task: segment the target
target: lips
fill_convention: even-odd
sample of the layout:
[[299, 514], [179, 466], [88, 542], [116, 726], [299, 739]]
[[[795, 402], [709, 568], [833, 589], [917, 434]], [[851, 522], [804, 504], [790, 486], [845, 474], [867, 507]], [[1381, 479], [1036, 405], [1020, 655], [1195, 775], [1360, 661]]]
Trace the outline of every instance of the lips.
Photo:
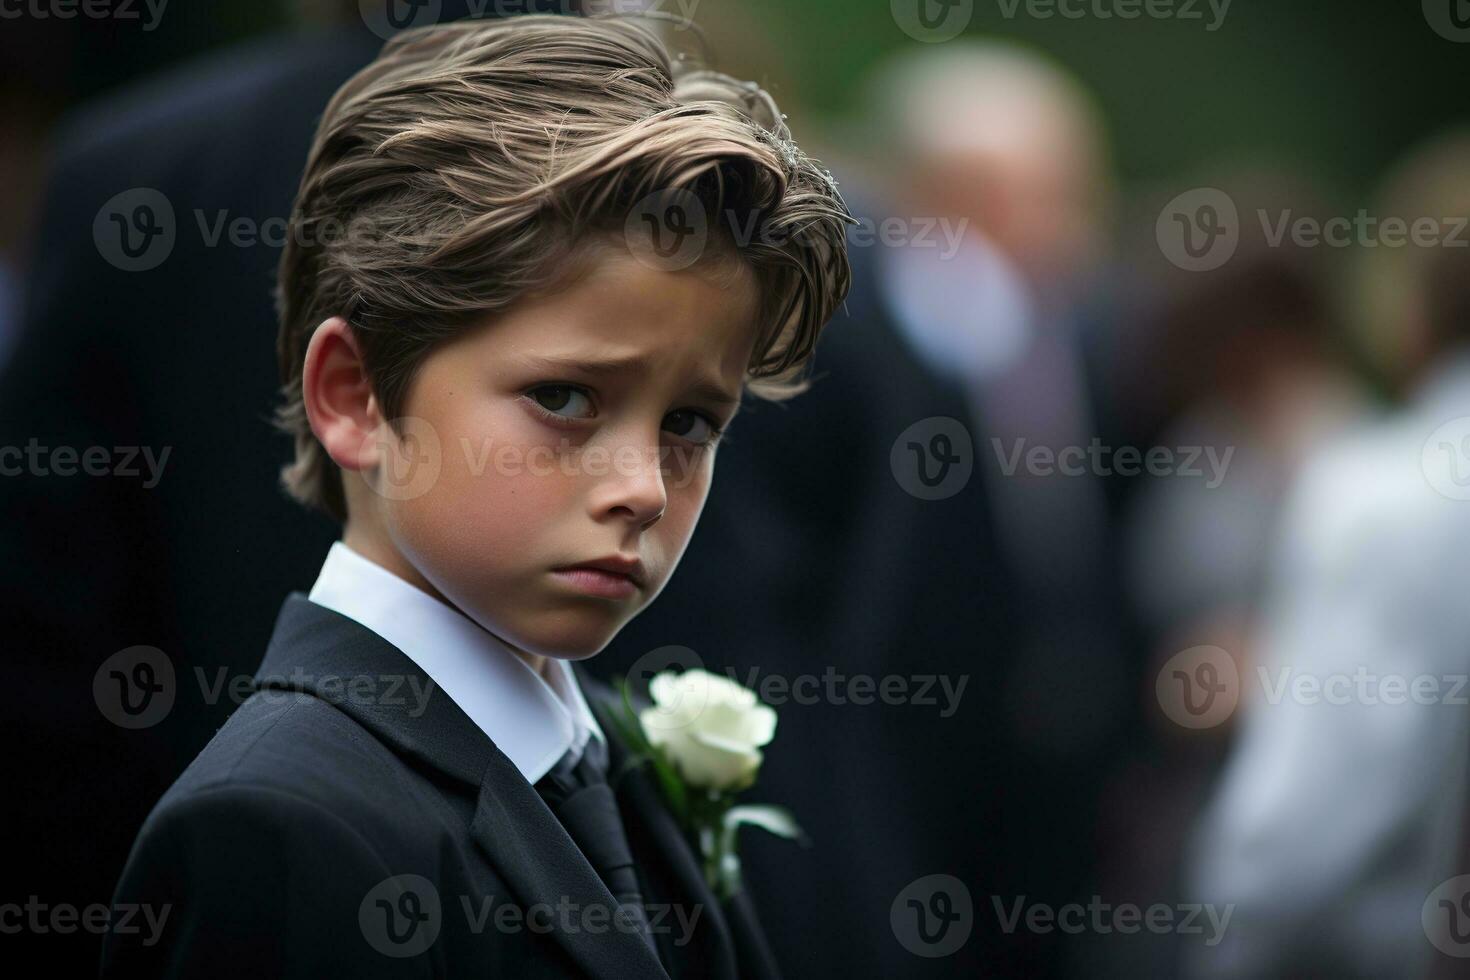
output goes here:
[[640, 590], [631, 577], [621, 573], [583, 566], [555, 569], [553, 575], [569, 587], [582, 594], [612, 600], [628, 600], [637, 595]]
[[594, 570], [625, 578], [641, 588], [645, 583], [645, 573], [641, 560], [635, 557], [615, 555], [563, 567], [556, 570], [561, 571]]

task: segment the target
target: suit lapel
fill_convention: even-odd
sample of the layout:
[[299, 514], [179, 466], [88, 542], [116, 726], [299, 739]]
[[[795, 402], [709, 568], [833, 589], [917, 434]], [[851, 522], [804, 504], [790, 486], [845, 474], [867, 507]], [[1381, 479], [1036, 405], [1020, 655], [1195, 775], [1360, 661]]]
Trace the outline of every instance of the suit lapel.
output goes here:
[[[659, 902], [682, 904], [687, 918], [696, 907], [703, 909], [694, 929], [694, 939], [683, 946], [675, 945], [670, 932], [656, 933], [662, 953], [673, 966], [674, 975], [734, 980], [741, 977], [778, 980], [780, 976], [747, 893], [742, 893], [722, 903], [706, 883], [702, 864], [644, 765], [628, 767], [629, 750], [619, 736], [613, 713], [623, 711], [618, 695], [579, 669], [578, 677], [592, 709], [609, 742], [610, 768], [629, 837], [645, 877], [656, 884]], [[662, 924], [677, 937], [680, 919], [671, 912]]]
[[516, 767], [443, 691], [431, 682], [412, 659], [367, 628], [296, 593], [286, 600], [265, 658], [255, 678], [256, 688], [304, 692], [327, 702], [347, 714], [400, 755], [450, 776], [477, 799], [470, 835], [515, 896], [524, 914], [539, 903], [550, 907], [554, 922], [561, 902], [569, 904], [575, 928], [551, 928], [551, 934], [587, 974], [594, 977], [668, 977], [655, 956], [638, 935], [616, 929], [605, 916], [598, 925], [581, 926], [581, 911], [592, 908], [616, 910], [617, 902], [565, 829]]
[[[554, 907], [564, 895], [572, 905], [572, 914], [579, 918], [583, 909], [617, 910], [617, 900], [541, 798], [503, 754], [497, 752], [484, 773], [470, 834], [523, 903], [543, 902]], [[553, 930], [553, 935], [588, 975], [612, 977], [668, 977], [661, 964], [639, 935], [614, 928], [605, 915], [600, 925]]]

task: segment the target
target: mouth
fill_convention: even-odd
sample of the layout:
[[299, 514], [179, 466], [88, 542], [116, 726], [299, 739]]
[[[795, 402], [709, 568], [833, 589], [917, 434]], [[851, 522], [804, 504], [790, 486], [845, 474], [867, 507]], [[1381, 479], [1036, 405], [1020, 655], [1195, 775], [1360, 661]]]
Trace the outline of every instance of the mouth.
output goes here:
[[606, 558], [553, 569], [553, 574], [561, 580], [581, 592], [607, 598], [627, 598], [642, 588], [645, 580], [642, 565], [638, 559], [619, 556]]

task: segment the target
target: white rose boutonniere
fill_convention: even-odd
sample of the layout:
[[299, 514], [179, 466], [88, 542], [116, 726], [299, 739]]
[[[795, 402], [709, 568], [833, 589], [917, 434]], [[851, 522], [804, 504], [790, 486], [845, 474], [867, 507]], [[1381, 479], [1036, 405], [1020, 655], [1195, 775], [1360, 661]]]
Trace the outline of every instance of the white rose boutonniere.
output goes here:
[[736, 795], [753, 784], [763, 760], [762, 748], [771, 742], [776, 728], [776, 711], [759, 701], [754, 692], [728, 678], [693, 668], [678, 674], [665, 671], [652, 678], [649, 690], [653, 705], [635, 713], [625, 682], [622, 686], [625, 712], [623, 733], [637, 753], [651, 764], [668, 805], [690, 836], [703, 859], [707, 882], [720, 898], [730, 898], [740, 888], [740, 864], [736, 849], [736, 832], [747, 823], [787, 838], [804, 840], [804, 834], [785, 808], [762, 805], [737, 805]]

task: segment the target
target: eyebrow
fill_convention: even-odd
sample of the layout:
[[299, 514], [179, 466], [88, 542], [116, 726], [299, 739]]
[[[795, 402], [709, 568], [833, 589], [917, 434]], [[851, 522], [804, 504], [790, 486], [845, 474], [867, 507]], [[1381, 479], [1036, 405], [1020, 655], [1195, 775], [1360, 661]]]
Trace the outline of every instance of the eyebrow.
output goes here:
[[[648, 358], [640, 353], [626, 356], [594, 360], [573, 357], [568, 358], [551, 355], [520, 355], [522, 360], [546, 368], [598, 376], [646, 373], [649, 367]], [[711, 378], [703, 377], [694, 382], [688, 389], [691, 394], [706, 400], [722, 409], [728, 409], [740, 406], [741, 398], [736, 394], [732, 394]]]

